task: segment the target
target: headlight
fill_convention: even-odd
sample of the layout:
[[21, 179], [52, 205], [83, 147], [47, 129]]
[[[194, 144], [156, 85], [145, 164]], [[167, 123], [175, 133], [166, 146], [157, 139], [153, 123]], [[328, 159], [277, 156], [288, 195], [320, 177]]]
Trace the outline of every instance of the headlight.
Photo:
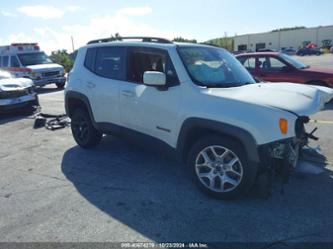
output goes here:
[[32, 79], [40, 78], [41, 77], [41, 73], [35, 72], [31, 72], [30, 75]]

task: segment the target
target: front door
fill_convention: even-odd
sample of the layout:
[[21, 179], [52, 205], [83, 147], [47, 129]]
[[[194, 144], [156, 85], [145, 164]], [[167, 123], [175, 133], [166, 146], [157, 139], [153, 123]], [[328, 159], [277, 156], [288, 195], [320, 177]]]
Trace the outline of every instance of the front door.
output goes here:
[[[129, 48], [128, 53], [127, 82], [123, 82], [120, 87], [120, 113], [121, 121], [123, 126], [154, 137], [157, 137], [166, 142], [171, 142], [172, 138], [175, 134], [175, 121], [177, 118], [180, 100], [180, 87], [177, 75], [167, 51], [162, 49], [142, 48]], [[168, 88], [163, 89], [152, 86], [143, 85], [143, 74], [147, 71], [159, 71], [166, 74]]]

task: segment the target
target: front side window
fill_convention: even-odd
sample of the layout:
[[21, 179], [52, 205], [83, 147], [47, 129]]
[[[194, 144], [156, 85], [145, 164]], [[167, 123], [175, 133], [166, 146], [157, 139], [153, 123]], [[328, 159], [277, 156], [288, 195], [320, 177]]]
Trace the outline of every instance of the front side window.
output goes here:
[[129, 69], [128, 70], [128, 80], [132, 82], [143, 83], [143, 76], [146, 71], [158, 71], [166, 74], [166, 83], [170, 86], [179, 84], [179, 81], [176, 72], [169, 56], [167, 52], [159, 49], [131, 48], [133, 49], [129, 49], [128, 64]]
[[16, 56], [11, 56], [10, 66], [13, 67], [20, 67], [19, 61], [18, 60]]
[[19, 54], [18, 56], [20, 61], [23, 66], [37, 65], [40, 64], [47, 64], [52, 63], [51, 59], [43, 52], [35, 52], [37, 53], [33, 53]]
[[94, 70], [93, 70], [96, 74], [106, 78], [121, 80], [125, 80], [125, 48], [119, 47], [100, 47], [102, 48], [97, 48], [96, 55], [96, 57], [94, 65]]
[[191, 47], [186, 46], [178, 48], [179, 54], [190, 76], [195, 83], [202, 86], [211, 87], [235, 87], [247, 84], [255, 83], [255, 81], [249, 73], [235, 57], [225, 50], [223, 49], [212, 47]]
[[286, 64], [285, 64], [279, 60], [273, 57], [260, 57], [259, 59], [258, 57], [260, 68], [263, 71], [272, 71], [270, 72], [282, 71], [286, 66]]

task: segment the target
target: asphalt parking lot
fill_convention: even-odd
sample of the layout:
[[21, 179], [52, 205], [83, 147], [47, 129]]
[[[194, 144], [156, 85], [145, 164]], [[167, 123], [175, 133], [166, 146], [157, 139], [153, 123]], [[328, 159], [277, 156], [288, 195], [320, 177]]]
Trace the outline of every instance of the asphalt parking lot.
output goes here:
[[[210, 242], [259, 242], [272, 243], [277, 241], [298, 242], [333, 242], [333, 165], [327, 165], [323, 173], [318, 175], [296, 173], [292, 175], [289, 184], [285, 185], [285, 195], [280, 195], [280, 185], [275, 183], [271, 198], [261, 199], [254, 194], [232, 201], [223, 201], [212, 199], [199, 192], [191, 182], [184, 167], [166, 157], [125, 141], [109, 136], [94, 150], [85, 150], [77, 147], [68, 128], [52, 132], [45, 129], [32, 130], [33, 120], [30, 116], [20, 116], [0, 118], [0, 242], [97, 242], [195, 241]], [[39, 97], [44, 113], [64, 113], [63, 92], [51, 86], [39, 90]], [[319, 129], [316, 134], [322, 139], [312, 145], [320, 145], [329, 162], [333, 162], [333, 125], [317, 124]], [[321, 65], [333, 67], [333, 55], [316, 57], [301, 57], [306, 64]], [[333, 121], [333, 103], [329, 103], [325, 109], [312, 118]], [[313, 128], [315, 124], [311, 124], [308, 129]]]

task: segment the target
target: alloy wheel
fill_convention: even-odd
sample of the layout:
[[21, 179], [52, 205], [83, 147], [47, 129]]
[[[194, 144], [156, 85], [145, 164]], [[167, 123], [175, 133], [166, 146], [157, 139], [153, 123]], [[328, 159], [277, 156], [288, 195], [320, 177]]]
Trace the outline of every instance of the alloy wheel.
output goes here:
[[243, 176], [243, 169], [242, 164], [240, 160], [236, 154], [232, 151], [222, 146], [217, 145], [213, 145], [205, 148], [199, 152], [196, 158], [195, 163], [195, 168], [196, 174], [202, 184], [207, 188], [213, 191], [218, 192], [229, 192], [233, 190], [241, 183]]

